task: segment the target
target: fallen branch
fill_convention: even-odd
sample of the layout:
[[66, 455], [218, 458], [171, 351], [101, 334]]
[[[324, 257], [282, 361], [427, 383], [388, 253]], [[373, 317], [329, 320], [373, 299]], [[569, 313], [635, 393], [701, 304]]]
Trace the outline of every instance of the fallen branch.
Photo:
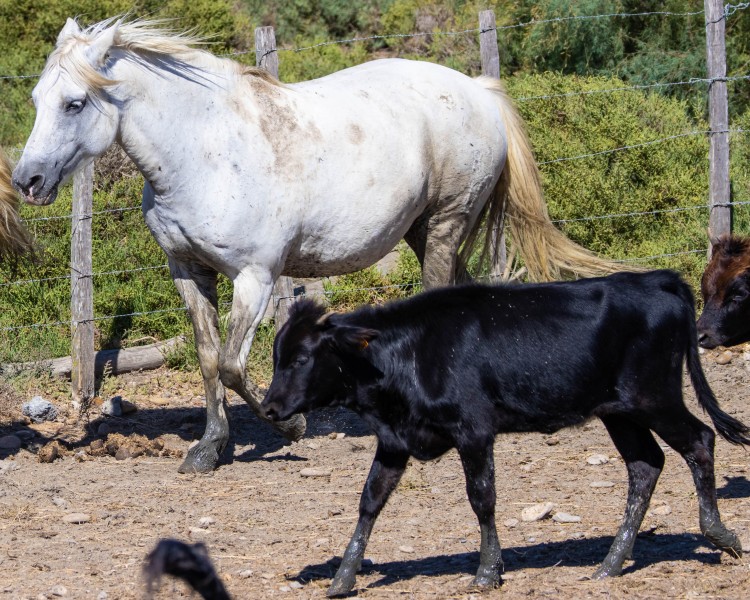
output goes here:
[[[95, 376], [101, 376], [106, 368], [109, 373], [116, 375], [138, 370], [150, 370], [158, 368], [164, 364], [166, 354], [186, 342], [183, 335], [167, 340], [133, 348], [103, 350], [95, 353]], [[70, 377], [72, 366], [72, 360], [69, 356], [55, 359], [18, 363], [12, 363], [0, 365], [0, 374], [7, 376], [14, 376], [26, 371], [45, 372], [58, 377]]]

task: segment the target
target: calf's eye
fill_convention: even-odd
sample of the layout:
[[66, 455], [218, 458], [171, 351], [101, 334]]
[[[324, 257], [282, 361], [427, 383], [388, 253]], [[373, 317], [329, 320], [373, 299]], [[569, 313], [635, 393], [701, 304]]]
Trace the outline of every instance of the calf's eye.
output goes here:
[[307, 363], [310, 357], [302, 355], [304, 356], [298, 356], [295, 360], [293, 364], [293, 366], [301, 366]]

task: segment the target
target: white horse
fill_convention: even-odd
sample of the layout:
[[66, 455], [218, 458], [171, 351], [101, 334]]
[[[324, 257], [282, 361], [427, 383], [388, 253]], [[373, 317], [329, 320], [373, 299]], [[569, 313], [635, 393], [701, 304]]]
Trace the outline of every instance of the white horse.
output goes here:
[[[473, 250], [483, 244], [482, 256], [497, 256], [496, 235], [507, 210], [511, 235], [533, 279], [555, 278], [560, 272], [586, 275], [617, 270], [617, 266], [574, 245], [551, 224], [541, 195], [539, 174], [519, 116], [497, 81], [485, 78], [475, 80], [447, 68], [424, 62], [378, 60], [305, 83], [283, 85], [264, 72], [195, 48], [199, 40], [148, 21], [104, 21], [83, 30], [69, 18], [33, 92], [37, 113], [34, 127], [14, 174], [14, 183], [30, 203], [42, 205], [54, 201], [58, 187], [83, 161], [100, 155], [117, 140], [145, 177], [142, 209], [148, 227], [168, 257], [173, 278], [191, 316], [206, 393], [207, 425], [203, 438], [188, 454], [180, 470], [205, 472], [214, 468], [229, 436], [223, 385], [235, 390], [258, 414], [258, 389], [245, 377], [246, 357], [278, 276], [326, 276], [354, 271], [375, 263], [404, 238], [420, 258], [425, 287], [453, 283]], [[221, 345], [216, 304], [216, 273], [226, 274], [233, 282], [233, 299], [226, 341]], [[291, 440], [301, 438], [306, 425], [301, 415], [278, 429]], [[480, 225], [487, 221], [487, 234], [480, 240]]]

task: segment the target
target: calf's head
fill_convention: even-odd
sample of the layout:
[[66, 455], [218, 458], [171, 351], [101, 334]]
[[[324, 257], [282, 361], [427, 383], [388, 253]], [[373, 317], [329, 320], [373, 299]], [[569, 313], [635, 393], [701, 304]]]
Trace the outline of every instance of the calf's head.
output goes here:
[[712, 241], [712, 257], [702, 276], [701, 286], [704, 308], [697, 324], [699, 342], [702, 347], [711, 348], [721, 345], [731, 345], [750, 340], [750, 238], [742, 238], [726, 235]]
[[367, 359], [369, 343], [378, 335], [376, 330], [345, 324], [345, 315], [326, 312], [324, 308], [309, 300], [301, 300], [294, 304], [287, 322], [278, 333], [273, 347], [274, 376], [262, 405], [263, 412], [270, 420], [284, 420], [296, 413], [305, 412], [318, 407], [343, 403], [354, 395], [361, 384], [372, 380], [374, 369]]

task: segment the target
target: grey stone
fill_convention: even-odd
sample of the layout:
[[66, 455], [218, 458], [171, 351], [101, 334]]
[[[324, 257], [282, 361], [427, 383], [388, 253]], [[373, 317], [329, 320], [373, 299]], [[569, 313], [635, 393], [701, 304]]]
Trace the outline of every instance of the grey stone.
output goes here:
[[581, 521], [581, 517], [576, 515], [569, 514], [564, 512], [558, 512], [553, 515], [552, 520], [556, 522], [563, 523], [576, 523]]
[[524, 508], [521, 513], [521, 520], [527, 522], [537, 521], [546, 518], [550, 514], [554, 507], [554, 504], [550, 502], [537, 504]]
[[58, 415], [58, 409], [50, 402], [39, 396], [34, 396], [32, 400], [22, 405], [22, 414], [30, 418], [33, 422], [38, 423], [46, 421], [51, 421], [56, 419]]
[[118, 417], [122, 416], [123, 412], [122, 405], [122, 398], [119, 396], [114, 396], [103, 403], [101, 407], [101, 414], [106, 415], [104, 416]]

